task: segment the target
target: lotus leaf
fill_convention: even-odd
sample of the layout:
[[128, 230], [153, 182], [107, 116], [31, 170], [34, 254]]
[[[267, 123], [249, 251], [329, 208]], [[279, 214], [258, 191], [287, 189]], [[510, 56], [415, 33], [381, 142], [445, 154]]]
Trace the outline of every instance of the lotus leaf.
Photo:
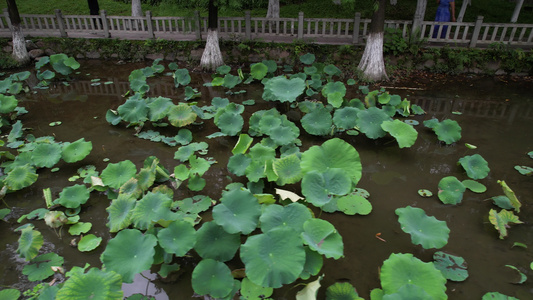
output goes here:
[[508, 211], [503, 209], [498, 213], [496, 210], [492, 209], [489, 212], [489, 220], [494, 226], [499, 233], [499, 238], [502, 239], [507, 236], [507, 228], [509, 228], [511, 224], [522, 224], [523, 222], [519, 220], [518, 216], [514, 215], [513, 211]]
[[148, 106], [144, 99], [139, 99], [131, 97], [123, 104], [118, 107], [117, 111], [122, 120], [131, 123], [140, 123], [146, 121], [148, 118], [149, 107]]
[[61, 156], [61, 145], [54, 143], [50, 144], [46, 143], [40, 143], [36, 145], [32, 153], [32, 160], [35, 166], [39, 168], [42, 167], [51, 168], [60, 160]]
[[469, 177], [476, 180], [478, 179], [482, 179], [486, 177], [490, 171], [489, 166], [488, 168], [488, 163], [482, 156], [478, 154], [474, 154], [474, 155], [462, 157], [459, 162], [466, 172]]
[[527, 176], [533, 176], [533, 168], [528, 166], [518, 166], [518, 165], [514, 167], [520, 174]]
[[18, 100], [13, 95], [9, 96], [4, 95], [0, 93], [0, 113], [5, 114], [6, 114], [10, 113], [14, 111], [18, 104]]
[[463, 193], [465, 192], [466, 188], [456, 177], [452, 176], [448, 176], [441, 179], [438, 185], [439, 190], [438, 195], [439, 199], [445, 204], [451, 204], [455, 205], [461, 202], [463, 197]]
[[80, 65], [73, 57], [69, 57], [65, 54], [61, 53], [60, 54], [56, 54], [50, 55], [50, 63], [53, 68], [56, 72], [58, 72], [63, 75], [67, 76], [80, 67]]
[[232, 173], [238, 176], [242, 176], [245, 175], [245, 171], [251, 163], [252, 159], [248, 157], [243, 154], [237, 154], [232, 156], [231, 156], [228, 161], [228, 170]]
[[90, 196], [90, 192], [85, 185], [81, 185], [77, 184], [77, 185], [66, 187], [60, 192], [59, 197], [55, 202], [67, 208], [75, 208], [81, 205], [86, 203]]
[[500, 195], [502, 196], [496, 196], [491, 198], [489, 198], [493, 200], [494, 204], [501, 208], [506, 209], [514, 209], [514, 208], [510, 200], [506, 196]]
[[4, 184], [9, 190], [14, 191], [22, 189], [31, 185], [37, 180], [38, 176], [34, 168], [29, 165], [24, 165], [20, 166], [17, 166], [10, 170], [6, 177], [4, 179]]
[[451, 144], [460, 140], [461, 136], [461, 128], [457, 122], [453, 120], [447, 119], [435, 125], [433, 129], [437, 135], [438, 139], [446, 143], [447, 144]]
[[435, 128], [439, 123], [438, 119], [434, 118], [430, 119], [423, 122], [424, 126], [431, 129], [435, 129]]
[[211, 259], [204, 259], [194, 268], [192, 275], [192, 286], [195, 292], [200, 295], [209, 295], [215, 298], [222, 298], [228, 296], [231, 292], [233, 288], [233, 278], [231, 274], [231, 270], [224, 263]]
[[119, 124], [122, 120], [121, 118], [116, 111], [109, 109], [106, 113], [106, 121], [111, 124], [114, 125], [115, 125]]
[[433, 299], [424, 289], [416, 285], [408, 283], [398, 289], [397, 293], [383, 295], [383, 300], [401, 300], [405, 299], [414, 300], [420, 300]]
[[466, 280], [468, 276], [467, 265], [465, 261], [462, 257], [456, 256], [442, 252], [443, 251], [439, 251], [434, 253], [433, 258], [435, 260], [434, 265], [436, 268], [440, 270], [447, 279], [458, 282]]
[[165, 194], [158, 192], [148, 192], [143, 198], [138, 201], [132, 212], [131, 218], [134, 226], [142, 230], [149, 229], [153, 224], [161, 220], [171, 221], [175, 219], [175, 217], [171, 211], [172, 198]]
[[187, 198], [179, 201], [177, 201], [178, 206], [180, 211], [192, 214], [197, 214], [207, 210], [210, 208], [213, 200], [210, 197], [201, 195], [198, 195], [191, 198]]
[[219, 204], [214, 207], [212, 212], [214, 221], [221, 226], [229, 233], [241, 233], [246, 235], [251, 233], [257, 226], [259, 218], [261, 214], [261, 206], [251, 192], [244, 190], [239, 190], [235, 189], [224, 193]]
[[296, 78], [288, 79], [284, 76], [278, 76], [268, 80], [265, 84], [263, 99], [270, 101], [290, 102], [294, 102], [304, 91], [306, 87], [305, 81], [300, 78]]
[[209, 169], [211, 165], [210, 162], [203, 158], [199, 158], [194, 155], [192, 156], [191, 156], [189, 160], [190, 166], [190, 172], [193, 174], [197, 174], [200, 176], [204, 175]]
[[519, 200], [517, 198], [513, 190], [507, 185], [505, 181], [501, 180], [496, 181], [501, 185], [504, 193], [506, 197], [510, 200], [511, 204], [517, 213], [521, 212], [520, 211], [521, 204]]
[[363, 215], [367, 215], [372, 211], [372, 206], [370, 202], [365, 198], [359, 195], [350, 194], [345, 196], [344, 196], [337, 199], [337, 205], [338, 209], [348, 215], [353, 215], [358, 214]]
[[132, 283], [135, 275], [136, 274], [149, 269], [154, 262], [155, 247], [157, 244], [157, 238], [151, 234], [144, 234], [140, 231], [136, 229], [124, 229], [117, 233], [115, 237], [108, 241], [107, 247], [101, 255], [100, 258], [106, 270], [116, 272], [122, 276], [123, 283]]
[[433, 196], [433, 193], [430, 191], [426, 189], [419, 189], [418, 192], [419, 195], [423, 197], [427, 197], [428, 198]]
[[401, 288], [407, 284], [415, 285], [423, 289], [433, 299], [447, 299], [446, 291], [446, 279], [438, 269], [431, 263], [425, 263], [412, 255], [413, 254], [392, 253], [388, 259], [384, 261], [380, 274], [381, 283], [383, 288], [383, 292], [387, 295], [397, 293]]
[[297, 182], [302, 179], [302, 171], [300, 165], [300, 159], [296, 154], [292, 154], [279, 159], [275, 159], [272, 165], [273, 170], [278, 177], [278, 185], [292, 184]]
[[195, 174], [189, 178], [188, 184], [188, 188], [192, 191], [202, 191], [206, 184], [206, 180], [198, 175]]
[[240, 248], [240, 257], [245, 266], [247, 277], [254, 283], [260, 286], [267, 287], [278, 288], [285, 284], [293, 283], [299, 276], [303, 270], [305, 262], [305, 251], [299, 233], [289, 228], [276, 228], [264, 233], [248, 237], [246, 241]]
[[399, 222], [403, 231], [411, 235], [411, 239], [414, 244], [420, 245], [425, 249], [429, 249], [434, 248], [438, 249], [443, 247], [447, 244], [450, 231], [445, 221], [440, 221], [433, 217], [429, 217], [422, 209], [409, 206], [396, 209], [395, 212], [399, 217]]
[[272, 128], [279, 127], [281, 124], [281, 119], [279, 115], [280, 114], [268, 113], [271, 111], [267, 111], [260, 120], [259, 123], [260, 132], [270, 135], [270, 130], [271, 132]]
[[102, 238], [98, 237], [93, 234], [90, 234], [83, 236], [78, 243], [78, 250], [82, 252], [86, 252], [91, 251], [95, 249], [101, 244]]
[[240, 234], [231, 234], [224, 230], [225, 229], [214, 222], [205, 222], [197, 232], [196, 237], [196, 243], [194, 247], [195, 251], [204, 259], [209, 258], [219, 261], [228, 261], [232, 259], [240, 246]]
[[151, 100], [147, 105], [148, 109], [149, 109], [148, 113], [148, 117], [151, 122], [156, 122], [166, 117], [168, 113], [168, 112], [173, 105], [172, 101], [170, 98], [162, 97], [158, 97], [156, 98]]
[[70, 278], [66, 280], [62, 288], [57, 292], [56, 299], [59, 300], [65, 300], [78, 299], [82, 300], [97, 299], [118, 300], [123, 298], [122, 285], [122, 280], [120, 275], [113, 271], [108, 270], [103, 271], [96, 268], [92, 268], [86, 273], [81, 272], [72, 274]]
[[68, 231], [70, 235], [79, 235], [87, 232], [92, 228], [92, 224], [87, 222], [78, 222], [78, 223], [71, 225]]
[[23, 136], [23, 131], [22, 122], [19, 120], [12, 125], [12, 128], [6, 140], [10, 143], [14, 143], [14, 145], [8, 145], [8, 147], [15, 148], [19, 147], [24, 142], [19, 141], [18, 143], [16, 140]]
[[222, 75], [227, 74], [231, 71], [231, 67], [227, 65], [223, 65], [218, 67], [217, 67], [216, 71], [217, 73]]
[[410, 125], [403, 122], [399, 120], [394, 120], [392, 121], [386, 121], [382, 122], [381, 126], [383, 130], [389, 133], [396, 139], [398, 143], [400, 148], [411, 147], [415, 142], [419, 133]]
[[310, 249], [315, 251], [323, 255], [328, 258], [338, 259], [343, 256], [343, 243], [342, 238], [333, 225], [327, 221], [313, 218], [306, 221], [303, 226], [304, 231], [301, 234], [304, 244], [308, 245]]
[[337, 67], [334, 65], [330, 64], [324, 67], [324, 73], [325, 73], [331, 76], [337, 75], [341, 75], [342, 73], [342, 71]]
[[266, 76], [268, 71], [268, 67], [265, 64], [261, 63], [255, 63], [250, 66], [250, 73], [253, 78], [257, 80], [261, 80]]
[[173, 126], [178, 127], [183, 127], [192, 123], [196, 120], [197, 116], [193, 111], [190, 106], [184, 103], [179, 103], [178, 105], [171, 107], [168, 113], [168, 117], [169, 121]]
[[306, 260], [303, 271], [300, 275], [300, 279], [306, 280], [310, 278], [312, 276], [314, 276], [318, 274], [322, 268], [323, 264], [323, 258], [321, 254], [317, 252], [312, 250], [308, 247], [306, 245], [305, 249], [306, 255]]
[[[361, 300], [364, 299], [360, 297], [354, 287], [350, 283], [346, 282], [337, 282], [327, 288], [326, 293], [326, 300]], [[373, 299], [375, 298], [370, 298]]]
[[486, 186], [476, 181], [472, 180], [463, 180], [462, 183], [465, 187], [469, 189], [473, 192], [478, 193], [482, 193], [486, 191], [487, 190]]
[[498, 292], [491, 292], [483, 295], [482, 300], [520, 300], [520, 299], [502, 294]]
[[240, 78], [240, 77], [229, 74], [226, 74], [224, 77], [224, 81], [223, 86], [229, 89], [231, 89], [235, 87], [237, 85], [243, 81]]
[[515, 270], [518, 275], [519, 275], [520, 279], [514, 283], [518, 284], [522, 284], [523, 283], [527, 280], [527, 276], [523, 273], [516, 267], [512, 265], [505, 265], [505, 266], [514, 270]]
[[30, 264], [24, 266], [22, 273], [28, 276], [29, 281], [37, 281], [44, 280], [50, 276], [54, 275], [54, 272], [51, 267], [59, 267], [63, 265], [64, 259], [60, 256], [55, 253], [51, 252], [36, 257], [31, 260]]
[[91, 152], [92, 148], [92, 142], [86, 141], [83, 137], [74, 142], [70, 143], [66, 143], [63, 145], [61, 154], [64, 161], [68, 163], [71, 163], [79, 161], [83, 159]]
[[263, 287], [256, 284], [251, 281], [246, 277], [242, 279], [242, 281], [240, 293], [241, 293], [242, 299], [252, 300], [257, 299], [267, 299], [271, 296], [273, 292], [273, 288], [267, 287]]
[[223, 111], [223, 112], [215, 116], [215, 124], [221, 131], [223, 133], [230, 136], [235, 136], [241, 131], [244, 124], [244, 120], [241, 115], [228, 111]]
[[101, 178], [104, 184], [114, 189], [118, 189], [131, 178], [134, 177], [137, 171], [136, 166], [129, 160], [125, 160], [118, 163], [111, 163], [103, 170], [101, 174]]
[[307, 201], [318, 207], [321, 207], [330, 201], [332, 195], [340, 195], [340, 196], [348, 194], [351, 190], [351, 181], [349, 176], [344, 170], [337, 168], [331, 168], [322, 173], [318, 171], [312, 171], [305, 174], [302, 180], [301, 186], [302, 190], [302, 194], [306, 197]]
[[312, 66], [310, 67], [304, 67], [304, 73], [308, 75], [311, 75], [317, 73], [318, 69], [316, 67]]
[[240, 134], [238, 140], [236, 144], [232, 150], [232, 154], [244, 154], [248, 150], [251, 145], [253, 141], [253, 137], [252, 139], [248, 134]]
[[19, 290], [15, 289], [4, 289], [0, 291], [0, 299], [9, 300], [17, 300], [19, 299], [21, 294]]
[[315, 55], [311, 53], [307, 53], [299, 57], [301, 63], [308, 65], [312, 65], [315, 61]]
[[307, 283], [303, 289], [297, 292], [295, 299], [298, 300], [303, 300], [316, 299], [318, 292], [318, 291], [321, 286], [320, 282], [324, 276], [323, 274], [322, 276], [320, 276], [314, 281]]
[[21, 235], [18, 240], [18, 247], [16, 251], [19, 254], [27, 261], [29, 261], [33, 259], [37, 256], [40, 249], [44, 243], [43, 237], [39, 231], [33, 229], [33, 228], [29, 226], [21, 229]]
[[344, 83], [339, 81], [335, 82], [331, 81], [333, 82], [329, 82], [323, 87], [322, 91], [322, 95], [326, 97], [329, 104], [331, 104], [333, 107], [338, 108], [342, 105], [344, 98], [346, 94], [346, 88], [344, 84]]
[[304, 174], [314, 170], [322, 173], [331, 168], [339, 168], [344, 170], [349, 176], [354, 185], [358, 183], [362, 174], [362, 167], [358, 153], [352, 145], [338, 138], [333, 138], [325, 142], [320, 146], [313, 146], [303, 153], [301, 159], [301, 167]]
[[258, 162], [263, 163], [270, 160], [274, 159], [276, 154], [274, 148], [260, 144], [257, 144], [250, 148], [249, 155], [252, 159], [254, 162]]
[[270, 139], [278, 145], [288, 145], [294, 142], [298, 137], [300, 133], [299, 129], [291, 121], [287, 121], [289, 124], [284, 125], [273, 128], [270, 132]]
[[178, 69], [173, 73], [174, 83], [176, 88], [182, 85], [186, 86], [187, 85], [191, 82], [191, 78], [188, 70], [184, 68], [185, 69]]
[[304, 116], [301, 120], [302, 126], [308, 134], [317, 135], [326, 135], [331, 134], [332, 130], [333, 120], [329, 110], [323, 107], [319, 107]]
[[60, 211], [49, 211], [45, 214], [44, 218], [46, 225], [52, 228], [58, 228], [62, 226], [68, 222], [69, 221], [64, 212]]
[[156, 171], [157, 167], [155, 165], [153, 169], [142, 168], [136, 176], [135, 178], [137, 181], [137, 185], [139, 189], [143, 191], [147, 191], [154, 183], [156, 179]]
[[138, 92], [142, 94], [148, 92], [150, 88], [146, 81], [147, 78], [143, 71], [139, 69], [138, 69], [131, 72], [128, 78], [130, 83], [130, 87], [132, 91], [136, 93]]
[[335, 110], [333, 118], [334, 125], [341, 129], [352, 129], [356, 126], [357, 114], [360, 110], [356, 108], [352, 107], [345, 107]]
[[167, 253], [171, 253], [177, 256], [185, 256], [185, 254], [193, 248], [196, 242], [196, 232], [192, 224], [188, 222], [179, 220], [173, 222], [166, 228], [161, 229], [157, 234], [158, 240], [160, 245]]
[[305, 205], [298, 203], [292, 203], [286, 206], [283, 206], [275, 204], [270, 205], [264, 208], [260, 218], [261, 230], [264, 232], [280, 227], [287, 228], [291, 228], [298, 232], [303, 232], [303, 224], [312, 217], [311, 213]]
[[116, 232], [123, 229], [128, 227], [132, 223], [131, 216], [134, 208], [136, 204], [136, 199], [128, 195], [120, 195], [117, 199], [112, 200], [111, 205], [105, 210], [109, 213], [107, 226], [110, 228], [110, 232]]
[[376, 107], [371, 107], [367, 109], [359, 111], [357, 114], [357, 121], [356, 123], [359, 128], [361, 132], [365, 133], [368, 138], [375, 139], [385, 136], [386, 133], [381, 126], [383, 122], [391, 120], [390, 116], [382, 110]]

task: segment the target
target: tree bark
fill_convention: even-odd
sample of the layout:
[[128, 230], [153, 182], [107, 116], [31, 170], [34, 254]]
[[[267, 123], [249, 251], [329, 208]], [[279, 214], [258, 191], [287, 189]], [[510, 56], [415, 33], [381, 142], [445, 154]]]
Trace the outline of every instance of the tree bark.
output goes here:
[[[427, 0], [417, 0], [417, 4], [413, 23], [413, 28], [412, 33], [413, 33], [418, 29], [420, 28], [421, 24], [425, 17], [425, 15], [427, 4]], [[467, 1], [469, 0], [464, 0]]]
[[7, 0], [8, 12], [11, 24], [12, 37], [13, 41], [13, 50], [12, 55], [15, 60], [21, 64], [25, 64], [29, 63], [30, 59], [26, 46], [24, 35], [22, 31], [21, 25], [21, 20], [20, 16], [15, 0]]
[[370, 32], [367, 39], [364, 52], [360, 62], [357, 68], [363, 73], [362, 75], [364, 79], [372, 81], [388, 80], [384, 61], [383, 52], [384, 27], [385, 15], [385, 7], [388, 0], [375, 0], [378, 4], [378, 9], [373, 14], [371, 21]]
[[200, 61], [200, 65], [203, 69], [211, 71], [215, 71], [218, 67], [224, 64], [222, 56], [219, 45], [218, 32], [218, 7], [215, 5], [214, 0], [209, 0], [208, 9], [208, 31], [207, 36], [206, 45], [204, 50]]
[[280, 16], [280, 9], [279, 0], [269, 0], [268, 3], [268, 8], [266, 18], [279, 18]]
[[463, 0], [463, 2], [458, 16], [456, 20], [458, 22], [462, 22], [465, 14], [467, 5], [471, 5], [471, 0]]
[[137, 17], [139, 17], [143, 15], [141, 4], [141, 0], [132, 0], [132, 16]]
[[515, 8], [512, 16], [510, 22], [512, 23], [516, 23], [518, 19], [524, 0], [517, 0]]

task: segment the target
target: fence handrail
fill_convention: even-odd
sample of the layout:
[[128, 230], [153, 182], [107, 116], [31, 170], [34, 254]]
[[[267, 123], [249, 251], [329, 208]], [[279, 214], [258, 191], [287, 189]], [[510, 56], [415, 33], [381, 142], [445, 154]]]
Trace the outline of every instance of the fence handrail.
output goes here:
[[[175, 40], [199, 40], [207, 33], [207, 17], [201, 17], [198, 13], [190, 17], [153, 16], [149, 10], [145, 16], [108, 16], [103, 9], [99, 15], [63, 15], [59, 9], [53, 15], [35, 14], [21, 14], [21, 26], [24, 33], [31, 36], [49, 36], [95, 38], [143, 39], [156, 38]], [[295, 38], [311, 42], [327, 44], [348, 44], [363, 45], [369, 32], [371, 19], [362, 19], [358, 12], [353, 19], [317, 18], [305, 18], [301, 11], [297, 18], [278, 17], [280, 18], [251, 17], [248, 10], [243, 17], [218, 17], [220, 38], [262, 39], [275, 42], [292, 42]], [[416, 20], [385, 20], [385, 27], [395, 29], [404, 39], [414, 34], [424, 43], [437, 46], [447, 44], [475, 47], [482, 47], [492, 43], [500, 43], [528, 48], [533, 47], [533, 24], [499, 23], [484, 23], [481, 16], [474, 22], [444, 22]], [[6, 9], [0, 16], [0, 36], [10, 36], [11, 23]]]

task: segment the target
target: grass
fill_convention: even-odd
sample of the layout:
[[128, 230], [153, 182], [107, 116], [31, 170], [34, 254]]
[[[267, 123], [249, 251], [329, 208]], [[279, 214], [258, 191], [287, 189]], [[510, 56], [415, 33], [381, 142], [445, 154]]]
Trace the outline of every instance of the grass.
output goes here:
[[[281, 13], [281, 17], [297, 17], [299, 12], [303, 11], [306, 17], [317, 18], [321, 17], [334, 18], [353, 18], [356, 11], [361, 13], [363, 18], [371, 18], [373, 0], [355, 0], [353, 4], [333, 5], [331, 0], [282, 0]], [[466, 22], [474, 22], [479, 15], [484, 16], [484, 22], [493, 22], [504, 23], [509, 22], [515, 5], [507, 0], [484, 0], [482, 1], [472, 1], [472, 6], [467, 8], [464, 20]], [[46, 5], [42, 5], [42, 0], [26, 0], [17, 2], [20, 14], [53, 14], [55, 9], [59, 9], [65, 14], [90, 14], [86, 1], [58, 0], [46, 0]], [[154, 16], [192, 16], [195, 9], [199, 10], [204, 17], [208, 14], [206, 8], [198, 7], [182, 8], [172, 0], [162, 0], [158, 5], [154, 6], [143, 4], [143, 11], [150, 10]], [[394, 20], [412, 20], [417, 0], [400, 0], [396, 6], [388, 5], [386, 18]], [[129, 3], [112, 0], [99, 0], [99, 7], [106, 10], [108, 15], [131, 15], [131, 7]], [[530, 8], [523, 7], [517, 23], [533, 23], [533, 15]], [[254, 2], [264, 5], [250, 8], [252, 16], [265, 16], [267, 0]], [[220, 10], [219, 16], [243, 16], [243, 9], [236, 9], [228, 8]], [[429, 0], [426, 12], [426, 20], [432, 20], [437, 8], [436, 1]], [[456, 15], [458, 14], [463, 0], [456, 0]], [[6, 1], [0, 1], [0, 9], [6, 8]]]

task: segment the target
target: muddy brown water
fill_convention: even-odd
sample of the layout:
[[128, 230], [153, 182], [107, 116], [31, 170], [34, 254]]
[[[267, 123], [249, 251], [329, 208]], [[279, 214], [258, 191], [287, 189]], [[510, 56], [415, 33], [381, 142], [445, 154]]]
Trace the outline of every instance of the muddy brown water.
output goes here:
[[[339, 136], [354, 145], [360, 155], [363, 167], [363, 176], [358, 186], [369, 191], [373, 210], [368, 216], [348, 216], [341, 213], [322, 213], [321, 217], [333, 223], [343, 237], [345, 256], [338, 260], [327, 259], [320, 274], [325, 274], [318, 299], [325, 299], [325, 288], [338, 281], [347, 281], [354, 285], [362, 297], [368, 299], [371, 289], [380, 287], [379, 268], [391, 253], [412, 253], [423, 261], [431, 261], [435, 249], [426, 250], [411, 243], [409, 235], [401, 230], [394, 210], [408, 205], [423, 208], [427, 214], [445, 221], [451, 230], [448, 244], [440, 250], [463, 257], [468, 264], [469, 277], [461, 283], [447, 282], [447, 293], [450, 299], [480, 299], [484, 293], [496, 291], [522, 299], [533, 299], [533, 271], [529, 268], [533, 258], [533, 177], [522, 176], [514, 169], [515, 165], [533, 166], [533, 160], [525, 154], [533, 150], [533, 85], [530, 81], [491, 77], [474, 77], [463, 76], [401, 82], [386, 85], [389, 92], [402, 95], [426, 110], [426, 115], [413, 117], [421, 124], [416, 126], [419, 136], [415, 145], [408, 149], [400, 149], [395, 142], [388, 139], [371, 140], [363, 136]], [[74, 141], [82, 137], [93, 143], [93, 151], [84, 161], [73, 164], [59, 164], [60, 171], [40, 170], [38, 183], [4, 198], [13, 211], [5, 222], [0, 223], [0, 286], [26, 290], [33, 285], [22, 273], [24, 262], [16, 253], [18, 234], [15, 230], [17, 217], [45, 205], [42, 195], [42, 188], [50, 187], [55, 198], [64, 186], [73, 185], [67, 179], [83, 166], [93, 164], [100, 171], [106, 166], [105, 159], [112, 163], [128, 159], [140, 166], [147, 156], [154, 155], [171, 171], [178, 162], [172, 158], [177, 148], [136, 138], [132, 128], [110, 125], [104, 120], [107, 109], [114, 109], [125, 101], [123, 95], [128, 89], [128, 76], [131, 71], [147, 65], [141, 64], [118, 65], [113, 62], [83, 61], [80, 72], [69, 86], [57, 85], [50, 89], [17, 97], [29, 113], [21, 117], [23, 123], [35, 136], [54, 135], [58, 141]], [[86, 264], [100, 268], [99, 256], [105, 248], [106, 240], [112, 238], [106, 227], [108, 198], [93, 192], [88, 203], [83, 206], [81, 221], [93, 223], [92, 233], [105, 239], [102, 245], [92, 252], [82, 253], [69, 245], [72, 238], [65, 228], [59, 232], [45, 226], [43, 221], [33, 222], [44, 237], [45, 243], [42, 252], [56, 252], [65, 258], [65, 269]], [[455, 176], [461, 180], [468, 178], [457, 164], [460, 157], [479, 153], [488, 161], [491, 171], [488, 177], [479, 181], [487, 186], [487, 191], [479, 195], [466, 190], [462, 203], [455, 206], [443, 205], [436, 196], [422, 199], [416, 191], [425, 188], [436, 194], [438, 182], [445, 176]], [[202, 193], [216, 199], [220, 198], [220, 191], [233, 180], [226, 168], [228, 156], [237, 139], [233, 136], [208, 140], [204, 137], [219, 130], [208, 119], [203, 125], [191, 127], [195, 141], [209, 142], [209, 155], [218, 161], [205, 176], [209, 185]], [[191, 299], [190, 274], [186, 272], [174, 282], [161, 282], [155, 272], [147, 271], [137, 276], [134, 284], [123, 284], [125, 296], [137, 293], [153, 296], [157, 299]], [[523, 206], [519, 216], [524, 224], [511, 226], [507, 239], [499, 240], [497, 232], [487, 219], [490, 208], [497, 209], [488, 198], [504, 194], [496, 180], [505, 180], [517, 195]], [[227, 97], [234, 102], [256, 99], [256, 105], [246, 106], [245, 121], [255, 110], [268, 109], [277, 105], [261, 100], [262, 84], [246, 87], [248, 93], [232, 96], [224, 94], [225, 89], [203, 87], [203, 82], [210, 81], [210, 74], [193, 74], [193, 85], [203, 94], [198, 106], [208, 105], [214, 96]], [[455, 119], [462, 127], [462, 139], [456, 144], [447, 146], [438, 142], [435, 135], [421, 123], [430, 117]], [[152, 95], [169, 97], [177, 101], [183, 98], [183, 89], [174, 88], [170, 77], [149, 78]], [[276, 291], [273, 299], [292, 299], [301, 287], [294, 284]], [[326, 138], [311, 137], [302, 131], [303, 151], [313, 144], [321, 144]], [[514, 265], [531, 279], [522, 284], [514, 284], [519, 279], [517, 273], [504, 265]], [[184, 269], [189, 271], [195, 266], [192, 260], [183, 262]], [[300, 112], [291, 110], [288, 114], [292, 120], [300, 117]], [[179, 190], [175, 197], [188, 197], [193, 194]], [[475, 144], [478, 149], [468, 150], [463, 143]], [[514, 242], [525, 243], [529, 248], [513, 247]], [[90, 85], [95, 78], [101, 79], [100, 85]], [[48, 126], [53, 121], [62, 121], [60, 126]], [[297, 186], [285, 187], [298, 193]]]

